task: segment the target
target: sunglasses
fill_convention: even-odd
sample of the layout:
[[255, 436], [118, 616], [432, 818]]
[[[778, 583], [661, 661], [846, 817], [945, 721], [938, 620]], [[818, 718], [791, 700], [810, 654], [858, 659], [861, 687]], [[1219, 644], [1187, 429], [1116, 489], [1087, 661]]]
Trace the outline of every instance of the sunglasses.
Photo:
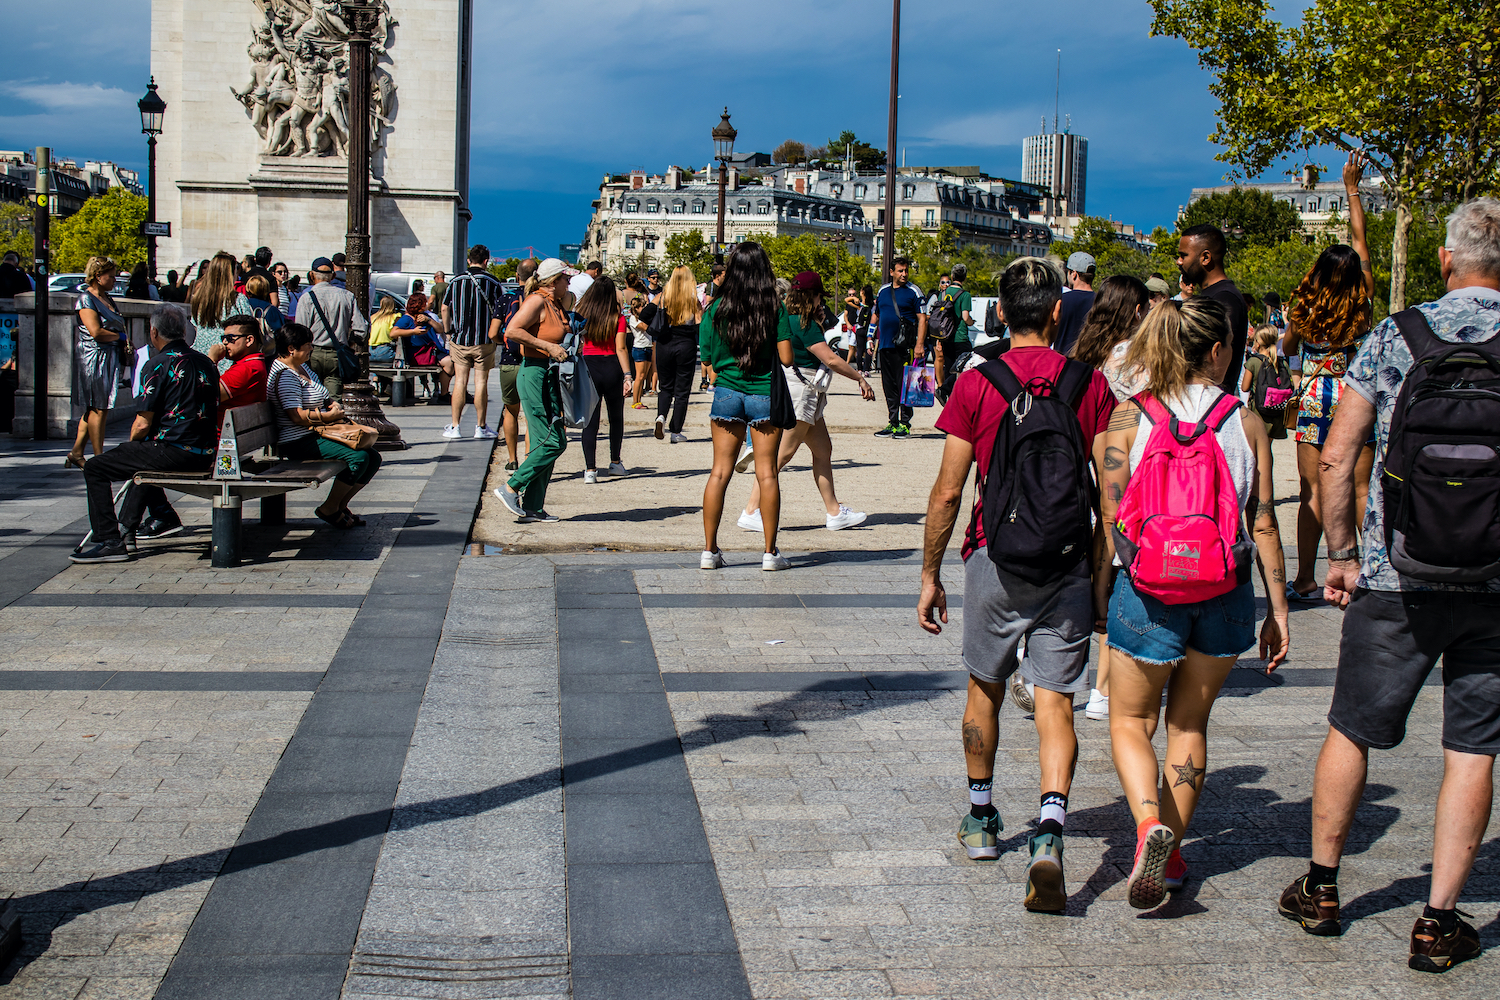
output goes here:
[[220, 339], [222, 343], [231, 343], [240, 339], [252, 338], [257, 335], [251, 333], [237, 335], [231, 334], [223, 334]]

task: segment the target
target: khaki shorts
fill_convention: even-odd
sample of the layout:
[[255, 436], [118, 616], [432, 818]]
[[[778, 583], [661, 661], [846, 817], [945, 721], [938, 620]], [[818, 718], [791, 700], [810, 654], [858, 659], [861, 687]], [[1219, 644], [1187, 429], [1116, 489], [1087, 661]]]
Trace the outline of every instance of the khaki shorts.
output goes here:
[[520, 397], [517, 385], [517, 375], [520, 369], [520, 365], [501, 365], [499, 368], [502, 405], [508, 406], [520, 404]]
[[454, 344], [449, 345], [450, 355], [455, 365], [476, 369], [481, 372], [487, 372], [494, 366], [493, 362], [496, 346], [492, 341], [478, 346], [466, 346]]

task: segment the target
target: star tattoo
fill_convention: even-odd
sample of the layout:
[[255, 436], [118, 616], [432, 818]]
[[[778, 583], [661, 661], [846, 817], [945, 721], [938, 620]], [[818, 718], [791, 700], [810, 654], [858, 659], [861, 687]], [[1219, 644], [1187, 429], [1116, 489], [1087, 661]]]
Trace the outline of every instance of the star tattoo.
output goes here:
[[1171, 765], [1178, 775], [1172, 786], [1176, 787], [1185, 784], [1192, 788], [1197, 788], [1199, 780], [1206, 772], [1206, 768], [1195, 768], [1192, 757], [1190, 754], [1183, 766]]

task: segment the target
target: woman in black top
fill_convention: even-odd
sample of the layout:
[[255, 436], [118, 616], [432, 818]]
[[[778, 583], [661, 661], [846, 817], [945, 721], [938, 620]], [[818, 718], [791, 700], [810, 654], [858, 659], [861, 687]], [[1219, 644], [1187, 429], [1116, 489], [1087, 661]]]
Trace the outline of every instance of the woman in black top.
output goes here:
[[700, 321], [702, 316], [693, 273], [687, 266], [679, 266], [674, 270], [658, 300], [657, 307], [667, 314], [659, 322], [655, 345], [656, 364], [660, 388], [657, 402], [658, 412], [655, 422], [655, 435], [660, 441], [669, 430], [673, 444], [686, 440], [683, 432], [696, 364]]

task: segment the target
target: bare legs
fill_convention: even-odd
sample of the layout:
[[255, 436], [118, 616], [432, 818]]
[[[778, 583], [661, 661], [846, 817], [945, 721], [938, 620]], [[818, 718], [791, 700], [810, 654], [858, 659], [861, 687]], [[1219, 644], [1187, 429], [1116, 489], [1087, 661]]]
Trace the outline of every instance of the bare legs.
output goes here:
[[105, 428], [108, 410], [100, 409], [87, 409], [84, 416], [80, 418], [74, 445], [69, 454], [77, 463], [82, 461], [85, 441], [89, 442], [96, 457], [104, 452]]
[[519, 423], [520, 408], [519, 404], [507, 404], [503, 406], [502, 423], [509, 462], [513, 465], [519, 464], [518, 453]]
[[[746, 425], [712, 420], [710, 424], [713, 450], [713, 463], [705, 488], [703, 504], [705, 551], [718, 552], [717, 534], [723, 511], [725, 493], [746, 434]], [[762, 518], [766, 553], [775, 552], [780, 502], [778, 479], [777, 451], [782, 431], [768, 423], [762, 428], [749, 428], [749, 435], [754, 457], [756, 480], [762, 499]]]
[[[1305, 594], [1318, 586], [1315, 576], [1319, 544], [1323, 531], [1319, 490], [1319, 463], [1322, 447], [1298, 442], [1296, 449], [1299, 480], [1299, 505], [1297, 523], [1298, 571], [1291, 585], [1299, 593]], [[1369, 482], [1374, 456], [1373, 447], [1365, 446], [1357, 461], [1355, 476], [1356, 496], [1356, 520], [1362, 522], [1368, 496]]]
[[[1069, 793], [1077, 757], [1077, 741], [1072, 721], [1073, 696], [1037, 687], [1034, 692], [1035, 708], [1034, 718], [1040, 742], [1040, 787], [1042, 792]], [[968, 777], [972, 780], [989, 780], [993, 777], [998, 741], [998, 717], [1005, 690], [1005, 681], [991, 684], [970, 675], [962, 731]]]
[[632, 402], [633, 408], [639, 408], [642, 404], [642, 398], [650, 386], [650, 380], [654, 366], [651, 360], [634, 362], [635, 374], [632, 395]]
[[[458, 427], [466, 401], [471, 367], [455, 363], [452, 385], [451, 424]], [[481, 369], [473, 369], [475, 373], [474, 384], [474, 403], [478, 427], [487, 424], [487, 392], [488, 372]]]
[[[777, 460], [778, 471], [787, 465], [804, 442], [808, 445], [812, 460], [812, 471], [827, 514], [836, 517], [840, 511], [833, 484], [831, 452], [831, 439], [827, 430], [826, 421], [821, 418], [815, 426], [799, 421], [794, 428], [782, 434]], [[753, 486], [745, 509], [746, 513], [752, 513], [761, 507], [760, 485], [758, 480]]]

